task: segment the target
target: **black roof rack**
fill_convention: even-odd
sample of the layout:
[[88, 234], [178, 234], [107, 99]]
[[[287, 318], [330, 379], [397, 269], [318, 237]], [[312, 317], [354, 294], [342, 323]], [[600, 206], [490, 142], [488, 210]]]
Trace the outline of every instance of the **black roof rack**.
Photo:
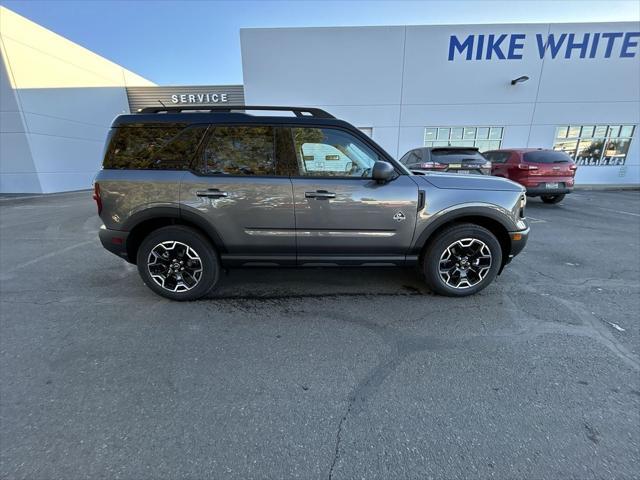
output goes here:
[[336, 117], [319, 108], [294, 107], [274, 106], [248, 106], [238, 105], [234, 106], [210, 105], [189, 105], [187, 106], [172, 106], [146, 107], [138, 110], [138, 113], [179, 113], [185, 111], [201, 111], [215, 113], [228, 113], [234, 111], [258, 110], [265, 111], [289, 111], [293, 113], [298, 117], [312, 116], [312, 117], [332, 119]]

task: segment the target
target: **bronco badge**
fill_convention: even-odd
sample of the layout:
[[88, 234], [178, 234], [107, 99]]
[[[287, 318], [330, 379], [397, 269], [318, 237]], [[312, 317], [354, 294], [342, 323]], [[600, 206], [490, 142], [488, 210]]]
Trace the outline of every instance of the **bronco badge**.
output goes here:
[[399, 211], [393, 216], [393, 219], [399, 222], [404, 221], [406, 217], [405, 216], [403, 212]]

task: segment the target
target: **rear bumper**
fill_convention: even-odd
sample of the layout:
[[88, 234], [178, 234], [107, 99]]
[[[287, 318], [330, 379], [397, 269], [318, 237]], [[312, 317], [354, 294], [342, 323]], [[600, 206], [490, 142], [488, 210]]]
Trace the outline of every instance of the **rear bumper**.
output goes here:
[[428, 168], [416, 169], [414, 168], [410, 170], [413, 174], [423, 175], [427, 172], [452, 173], [463, 175], [470, 174], [487, 175], [491, 175], [491, 168], [482, 168], [470, 167], [467, 169], [450, 169], [452, 168], [444, 169]]
[[527, 196], [551, 195], [566, 194], [573, 192], [573, 187], [569, 187], [565, 186], [560, 188], [552, 189], [542, 187], [527, 187], [526, 192]]
[[104, 248], [110, 252], [128, 261], [129, 261], [126, 245], [129, 232], [120, 231], [107, 229], [103, 224], [99, 231], [99, 238]]

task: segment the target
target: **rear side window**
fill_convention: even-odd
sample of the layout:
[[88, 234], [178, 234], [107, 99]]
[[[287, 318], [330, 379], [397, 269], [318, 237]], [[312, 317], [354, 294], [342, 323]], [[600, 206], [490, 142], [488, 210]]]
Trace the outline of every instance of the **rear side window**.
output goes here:
[[504, 163], [508, 160], [510, 156], [510, 152], [486, 152], [482, 154], [489, 160], [493, 163], [498, 164]]
[[566, 153], [559, 151], [546, 150], [544, 151], [533, 151], [524, 153], [523, 158], [525, 162], [530, 163], [565, 163], [573, 161]]
[[203, 151], [204, 159], [204, 173], [212, 175], [276, 175], [275, 144], [275, 128], [268, 126], [217, 126], [211, 128], [209, 137]]
[[104, 169], [163, 169], [177, 170], [188, 169], [206, 129], [206, 126], [193, 126], [188, 128], [184, 125], [170, 124], [166, 125], [139, 125], [125, 126], [114, 129], [103, 165]]
[[407, 155], [406, 161], [405, 165], [412, 165], [417, 164], [422, 162], [422, 156], [423, 152], [419, 149], [418, 149], [410, 151]]

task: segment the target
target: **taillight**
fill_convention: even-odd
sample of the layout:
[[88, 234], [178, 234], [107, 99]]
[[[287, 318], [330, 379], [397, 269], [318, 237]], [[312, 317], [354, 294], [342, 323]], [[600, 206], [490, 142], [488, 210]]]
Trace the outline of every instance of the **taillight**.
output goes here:
[[522, 163], [517, 165], [517, 168], [521, 170], [538, 170], [538, 166], [529, 164]]
[[569, 169], [575, 172], [577, 169], [578, 168], [577, 165], [573, 164], [571, 165], [570, 165]]
[[423, 162], [425, 163], [421, 163], [421, 168], [446, 169], [449, 165], [436, 162]]
[[94, 188], [93, 199], [95, 200], [97, 207], [98, 210], [98, 214], [101, 214], [102, 210], [102, 201], [100, 193], [100, 188], [99, 183], [95, 182], [94, 184]]

